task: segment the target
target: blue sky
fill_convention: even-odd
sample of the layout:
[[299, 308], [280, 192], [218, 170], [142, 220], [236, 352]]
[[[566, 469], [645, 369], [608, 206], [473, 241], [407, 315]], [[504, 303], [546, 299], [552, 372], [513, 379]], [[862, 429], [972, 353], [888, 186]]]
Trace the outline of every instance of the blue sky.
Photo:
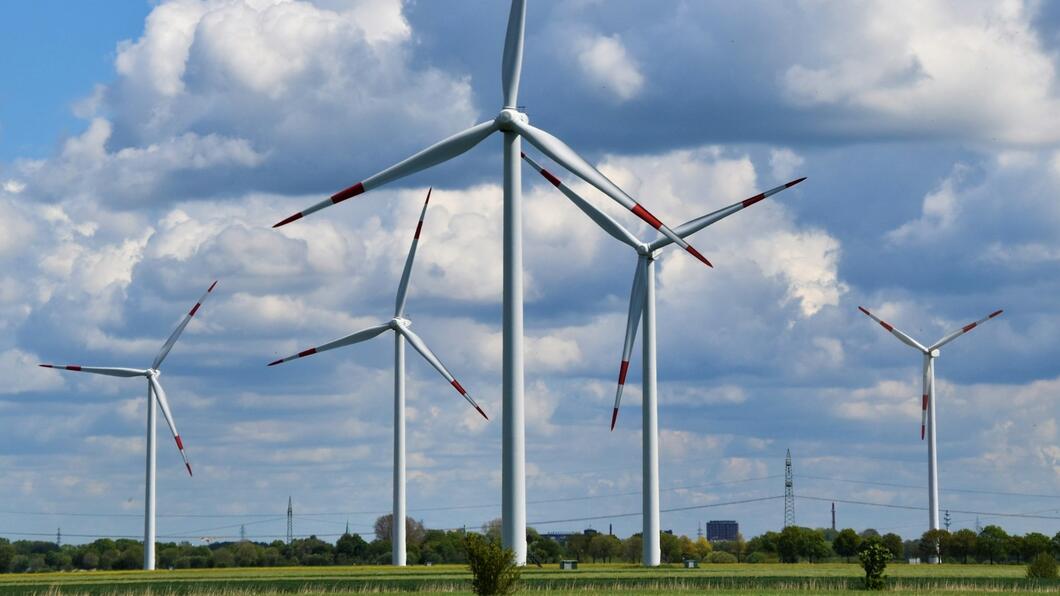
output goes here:
[[[452, 162], [274, 231], [272, 223], [455, 131], [492, 117], [500, 105], [499, 60], [507, 8], [497, 2], [177, 2], [5, 7], [0, 32], [0, 208], [0, 350], [0, 493], [0, 533], [139, 534], [145, 389], [135, 382], [37, 369], [36, 362], [145, 366], [184, 311], [214, 278], [221, 283], [163, 367], [169, 399], [197, 473], [189, 480], [167, 438], [159, 446], [159, 513], [217, 518], [160, 517], [159, 534], [190, 537], [283, 534], [286, 497], [293, 494], [297, 512], [296, 532], [327, 535], [350, 526], [365, 532], [390, 503], [390, 343], [385, 339], [266, 370], [266, 362], [386, 319], [426, 188], [434, 186], [407, 307], [416, 329], [490, 413], [500, 413], [500, 150], [493, 138]], [[1006, 314], [947, 347], [937, 365], [942, 506], [953, 510], [1033, 514], [1044, 518], [981, 518], [1019, 532], [1060, 530], [1059, 362], [1060, 146], [1057, 9], [1035, 3], [707, 4], [706, 2], [530, 2], [521, 101], [532, 122], [564, 139], [667, 222], [676, 224], [801, 175], [810, 180], [696, 235], [693, 242], [717, 267], [709, 271], [678, 251], [664, 254], [659, 267], [660, 419], [664, 510], [782, 495], [783, 453], [793, 449], [799, 495], [900, 506], [926, 506], [926, 447], [919, 439], [919, 357], [856, 311], [863, 304], [925, 342], [1001, 307]], [[639, 357], [635, 357], [618, 430], [607, 432], [633, 256], [526, 169], [526, 263], [528, 519], [533, 522], [615, 515], [611, 518], [538, 525], [544, 531], [613, 526], [621, 536], [640, 529], [639, 508]], [[499, 515], [499, 422], [482, 422], [424, 362], [409, 354], [409, 509], [434, 527], [476, 526]], [[781, 525], [784, 505], [776, 500], [663, 514], [663, 526], [692, 535], [699, 521], [737, 518], [748, 536]], [[840, 503], [839, 525], [920, 534], [926, 511]], [[829, 503], [805, 499], [796, 503], [799, 524], [827, 526]], [[648, 237], [624, 211], [567, 177], [587, 198]], [[973, 527], [975, 514], [953, 514], [955, 527]]]

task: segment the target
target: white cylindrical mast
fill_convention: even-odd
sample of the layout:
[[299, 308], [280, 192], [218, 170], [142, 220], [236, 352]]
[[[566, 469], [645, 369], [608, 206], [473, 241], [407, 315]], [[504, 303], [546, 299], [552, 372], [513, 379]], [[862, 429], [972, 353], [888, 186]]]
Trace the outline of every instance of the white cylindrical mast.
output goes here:
[[[929, 355], [928, 369], [929, 397], [927, 428], [928, 451], [929, 493], [929, 529], [934, 530], [940, 529], [939, 518], [938, 490], [937, 455], [936, 430], [936, 401], [934, 375], [934, 355]], [[940, 563], [939, 558], [936, 554], [930, 558], [930, 563]]]
[[658, 422], [657, 417], [657, 391], [655, 309], [655, 258], [649, 257], [646, 261], [646, 293], [642, 324], [643, 372], [642, 427], [642, 479], [643, 565], [649, 567], [659, 566], [661, 562], [659, 496]]
[[502, 413], [502, 544], [513, 551], [517, 565], [526, 565], [525, 456], [523, 346], [523, 283], [521, 222], [521, 137], [514, 132], [504, 131], [503, 136], [504, 153], [503, 206], [503, 294]]
[[147, 415], [147, 439], [146, 462], [145, 497], [144, 544], [144, 570], [155, 570], [155, 546], [156, 530], [155, 526], [156, 518], [155, 510], [156, 502], [155, 492], [156, 486], [156, 404], [150, 384], [148, 384]]
[[399, 566], [406, 566], [406, 505], [405, 490], [406, 482], [405, 459], [405, 360], [404, 337], [395, 331], [394, 395], [393, 489], [392, 544], [392, 565]]

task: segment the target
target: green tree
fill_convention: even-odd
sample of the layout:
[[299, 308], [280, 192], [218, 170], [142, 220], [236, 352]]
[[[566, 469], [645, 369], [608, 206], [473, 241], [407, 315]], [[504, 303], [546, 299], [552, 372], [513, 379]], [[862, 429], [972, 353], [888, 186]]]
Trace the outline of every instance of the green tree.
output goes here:
[[887, 533], [881, 537], [881, 542], [892, 554], [892, 559], [901, 559], [903, 554], [903, 542], [901, 537], [894, 533]]
[[968, 563], [968, 557], [976, 555], [978, 536], [973, 530], [965, 528], [965, 529], [958, 530], [951, 535], [949, 541], [949, 555], [960, 559], [964, 563]]
[[836, 535], [832, 542], [832, 547], [837, 554], [845, 558], [849, 564], [849, 558], [857, 554], [858, 548], [861, 544], [862, 540], [856, 531], [851, 528], [845, 528]]
[[16, 554], [16, 550], [7, 539], [0, 538], [0, 573], [5, 573], [11, 570], [12, 561]]
[[772, 531], [768, 531], [761, 535], [754, 537], [748, 542], [746, 547], [749, 552], [761, 552], [774, 554], [778, 552], [777, 545], [780, 535], [779, 533]]
[[[406, 543], [412, 545], [418, 545], [422, 543], [425, 537], [425, 529], [421, 521], [418, 521], [410, 517], [406, 517]], [[376, 519], [374, 526], [375, 535], [377, 540], [392, 540], [392, 534], [393, 514], [387, 514]]]
[[1039, 553], [1028, 566], [1027, 573], [1027, 578], [1053, 580], [1057, 579], [1058, 575], [1057, 561], [1052, 556], [1047, 553]]
[[588, 550], [590, 537], [583, 534], [572, 534], [567, 538], [566, 545], [566, 550], [569, 556], [580, 562], [584, 556], [588, 556]]
[[1046, 535], [1036, 532], [1032, 532], [1024, 535], [1022, 554], [1025, 561], [1032, 561], [1039, 553], [1049, 553], [1051, 549], [1050, 539]]
[[472, 575], [472, 589], [475, 594], [484, 595], [502, 595], [514, 593], [517, 589], [521, 569], [516, 565], [513, 551], [501, 547], [499, 543], [476, 534], [467, 534], [464, 542], [468, 564]]
[[870, 537], [863, 542], [858, 552], [860, 562], [866, 573], [865, 586], [867, 590], [883, 590], [885, 586], [883, 573], [891, 556], [890, 552], [877, 537]]
[[992, 565], [996, 562], [1002, 562], [1007, 558], [1008, 537], [1007, 533], [1000, 527], [996, 525], [988, 525], [980, 532], [977, 542], [977, 551], [981, 560], [988, 560]]
[[682, 559], [682, 551], [680, 539], [672, 534], [664, 532], [660, 532], [660, 546], [662, 561], [672, 563], [680, 562]]
[[950, 536], [949, 532], [943, 529], [932, 529], [923, 533], [921, 537], [918, 550], [918, 554], [922, 561], [929, 561], [934, 557], [938, 557], [941, 561], [943, 557], [948, 555], [947, 549]]
[[627, 538], [623, 543], [623, 555], [626, 561], [632, 563], [638, 563], [641, 561], [643, 550], [642, 534], [636, 533]]
[[782, 563], [797, 563], [801, 554], [805, 551], [804, 540], [804, 534], [801, 527], [793, 526], [787, 526], [780, 532], [776, 542], [776, 551]]
[[335, 554], [337, 564], [350, 564], [364, 562], [368, 551], [368, 544], [359, 534], [344, 534], [336, 541]]

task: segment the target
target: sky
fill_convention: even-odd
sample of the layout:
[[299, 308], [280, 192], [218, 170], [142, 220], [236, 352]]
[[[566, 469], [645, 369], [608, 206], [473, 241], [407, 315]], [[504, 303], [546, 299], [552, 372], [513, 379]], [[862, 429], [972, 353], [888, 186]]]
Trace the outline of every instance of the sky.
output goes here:
[[[502, 2], [169, 0], [98, 5], [11, 4], [0, 14], [0, 252], [0, 536], [16, 538], [142, 535], [146, 392], [143, 381], [45, 370], [38, 363], [147, 367], [167, 336], [210, 283], [220, 281], [162, 367], [164, 386], [196, 475], [190, 479], [159, 420], [158, 537], [176, 540], [283, 537], [287, 497], [294, 499], [296, 534], [336, 538], [345, 528], [370, 535], [373, 520], [391, 508], [392, 346], [388, 337], [267, 369], [267, 362], [387, 320], [422, 202], [433, 186], [406, 307], [414, 328], [492, 417], [485, 422], [418, 355], [408, 352], [408, 513], [433, 528], [478, 527], [500, 513], [501, 150], [495, 137], [456, 159], [276, 230], [272, 224], [448, 135], [495, 116], [501, 105], [499, 66], [508, 7]], [[529, 1], [520, 103], [533, 124], [561, 138], [672, 226], [800, 176], [809, 180], [697, 233], [690, 241], [716, 266], [709, 270], [681, 251], [664, 251], [657, 272], [662, 526], [690, 536], [710, 519], [736, 519], [747, 537], [782, 526], [784, 451], [793, 452], [797, 524], [824, 528], [836, 499], [839, 525], [917, 536], [927, 528], [927, 447], [919, 438], [921, 358], [858, 311], [863, 305], [926, 344], [999, 308], [1005, 313], [944, 348], [936, 366], [941, 506], [952, 511], [952, 530], [997, 522], [1013, 533], [1060, 531], [1060, 201], [1060, 8], [1042, 2], [670, 3]], [[635, 258], [530, 169], [523, 168], [528, 522], [544, 532], [610, 528], [623, 537], [640, 529], [640, 351], [636, 348], [617, 429], [608, 430]], [[656, 232], [531, 149], [578, 192], [648, 241]]]

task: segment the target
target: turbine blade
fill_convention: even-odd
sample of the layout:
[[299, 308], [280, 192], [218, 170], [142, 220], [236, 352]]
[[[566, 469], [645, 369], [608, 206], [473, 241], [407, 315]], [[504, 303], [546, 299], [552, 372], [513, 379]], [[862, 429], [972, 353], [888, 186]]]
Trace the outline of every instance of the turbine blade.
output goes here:
[[605, 176], [581, 157], [562, 141], [549, 133], [525, 123], [513, 121], [512, 125], [532, 144], [552, 159], [608, 196], [631, 211], [641, 219], [671, 239], [682, 248], [708, 266], [713, 266], [701, 253], [687, 243], [671, 229], [623, 191]]
[[272, 366], [308, 356], [333, 349], [362, 342], [375, 337], [387, 330], [391, 328], [389, 324], [385, 324], [368, 328], [340, 338], [319, 346], [311, 348], [290, 356], [276, 360], [266, 366]]
[[985, 322], [1002, 314], [1004, 310], [997, 310], [983, 318], [969, 324], [948, 334], [931, 346], [930, 346], [929, 350], [938, 349], [954, 340], [958, 337], [970, 331]]
[[928, 412], [929, 398], [931, 391], [931, 382], [930, 378], [931, 358], [929, 354], [924, 354], [923, 379], [922, 408], [921, 435], [921, 439], [924, 440]]
[[929, 352], [926, 348], [905, 333], [879, 318], [863, 307], [859, 306], [859, 310], [877, 322], [884, 328], [904, 343], [922, 352]]
[[517, 100], [519, 88], [523, 53], [525, 22], [525, 0], [512, 0], [508, 22], [502, 61], [502, 89], [504, 96], [504, 107], [511, 108], [517, 107]]
[[39, 364], [40, 367], [54, 369], [90, 373], [108, 376], [119, 377], [129, 377], [144, 376], [149, 372], [146, 370], [135, 369], [127, 368], [103, 367], [91, 367], [76, 365], [65, 365]]
[[400, 280], [396, 301], [395, 312], [395, 317], [399, 317], [403, 314], [406, 301], [411, 271], [417, 248], [424, 220], [432, 189], [429, 189], [421, 213], [414, 235], [410, 250], [408, 254]]
[[496, 123], [492, 120], [476, 125], [439, 142], [390, 167], [385, 169], [362, 181], [341, 191], [318, 203], [275, 224], [274, 228], [282, 226], [315, 212], [388, 183], [451, 159], [471, 149], [496, 130]]
[[398, 326], [398, 330], [401, 335], [407, 339], [414, 349], [422, 355], [463, 397], [474, 408], [487, 420], [490, 420], [484, 411], [471, 397], [467, 392], [420, 337], [412, 331], [406, 327]]
[[163, 345], [153, 362], [151, 368], [158, 369], [186, 327], [215, 287], [219, 283], [215, 280], [185, 316]]
[[631, 293], [627, 323], [616, 393], [611, 422], [611, 431], [615, 428], [633, 345], [645, 305], [646, 295], [646, 280], [647, 257], [641, 255], [638, 260]]
[[642, 243], [636, 237], [608, 215], [591, 204], [571, 189], [550, 172], [524, 153], [522, 153], [522, 157], [547, 180], [555, 186], [572, 202], [607, 233], [630, 246], [636, 248]]
[[174, 438], [177, 447], [184, 461], [189, 476], [193, 475], [191, 465], [185, 452], [182, 440], [177, 430], [164, 390], [154, 374], [150, 374], [148, 377], [151, 389]]
[[[749, 198], [687, 222], [679, 226], [674, 230], [679, 237], [686, 238], [708, 226], [735, 213], [753, 205], [773, 195], [798, 184], [807, 178], [802, 177], [771, 189]], [[649, 244], [652, 251], [668, 246], [673, 241], [668, 237], [664, 236]]]

